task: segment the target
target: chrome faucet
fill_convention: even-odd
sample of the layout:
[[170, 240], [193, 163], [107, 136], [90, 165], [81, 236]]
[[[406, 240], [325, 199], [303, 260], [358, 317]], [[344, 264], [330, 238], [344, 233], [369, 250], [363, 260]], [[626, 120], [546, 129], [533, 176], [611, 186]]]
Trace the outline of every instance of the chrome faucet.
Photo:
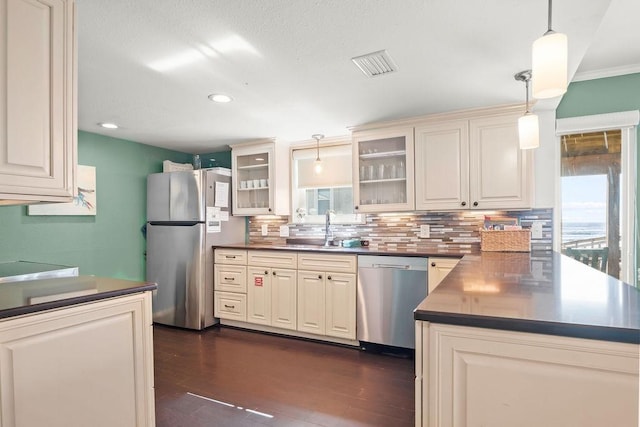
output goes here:
[[331, 230], [331, 226], [330, 217], [332, 213], [336, 213], [332, 210], [327, 210], [325, 214], [325, 241], [324, 246], [331, 246], [331, 241], [332, 243], [333, 238]]

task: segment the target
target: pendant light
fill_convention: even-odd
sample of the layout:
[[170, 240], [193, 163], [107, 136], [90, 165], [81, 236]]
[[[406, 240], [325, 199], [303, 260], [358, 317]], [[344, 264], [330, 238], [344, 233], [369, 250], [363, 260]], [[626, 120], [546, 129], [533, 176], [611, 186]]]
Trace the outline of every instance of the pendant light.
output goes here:
[[323, 168], [321, 158], [320, 160], [319, 151], [319, 143], [320, 139], [324, 138], [324, 135], [320, 134], [315, 134], [311, 136], [316, 140], [317, 154], [316, 160], [314, 162], [314, 174], [318, 174], [322, 173]]
[[537, 148], [539, 145], [539, 129], [538, 116], [529, 112], [529, 82], [532, 76], [531, 70], [526, 70], [515, 74], [514, 78], [519, 81], [525, 81], [526, 95], [525, 114], [518, 119], [518, 124], [519, 144], [521, 149], [528, 149]]
[[553, 98], [561, 95], [565, 93], [567, 89], [568, 40], [566, 35], [562, 33], [557, 33], [551, 29], [552, 21], [552, 0], [548, 0], [548, 28], [547, 32], [533, 43], [532, 52], [532, 94], [534, 98], [541, 99]]

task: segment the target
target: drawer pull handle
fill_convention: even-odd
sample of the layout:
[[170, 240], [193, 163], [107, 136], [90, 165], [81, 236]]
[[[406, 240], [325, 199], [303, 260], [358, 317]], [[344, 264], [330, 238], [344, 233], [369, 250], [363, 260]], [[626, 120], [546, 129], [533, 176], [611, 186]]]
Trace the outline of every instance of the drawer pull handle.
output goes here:
[[224, 280], [231, 281], [235, 280], [235, 278], [231, 277], [225, 277]]
[[234, 255], [226, 255], [225, 258], [230, 259], [234, 259], [237, 257]]
[[235, 305], [229, 305], [225, 304], [225, 306], [224, 304], [225, 308], [234, 309], [235, 307]]

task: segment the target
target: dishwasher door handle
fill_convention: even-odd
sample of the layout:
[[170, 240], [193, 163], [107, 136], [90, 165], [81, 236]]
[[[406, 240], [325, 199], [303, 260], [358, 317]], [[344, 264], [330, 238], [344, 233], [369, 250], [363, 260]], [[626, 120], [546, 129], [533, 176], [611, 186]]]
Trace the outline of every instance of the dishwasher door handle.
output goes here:
[[411, 268], [411, 266], [409, 265], [403, 265], [385, 264], [372, 264], [372, 268], [385, 268], [398, 269], [402, 269], [407, 270]]

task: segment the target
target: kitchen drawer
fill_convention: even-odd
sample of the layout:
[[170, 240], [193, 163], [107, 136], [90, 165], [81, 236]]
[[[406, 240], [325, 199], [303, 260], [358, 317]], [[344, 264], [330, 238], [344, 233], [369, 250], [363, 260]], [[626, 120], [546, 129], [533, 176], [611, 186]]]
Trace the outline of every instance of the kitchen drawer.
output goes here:
[[357, 259], [355, 255], [316, 254], [300, 253], [298, 256], [298, 261], [297, 268], [300, 270], [306, 270], [334, 272], [356, 273], [357, 267]]
[[223, 319], [228, 319], [232, 320], [245, 321], [247, 320], [246, 311], [246, 294], [242, 294], [225, 292], [214, 292], [214, 316]]
[[247, 271], [247, 267], [243, 266], [219, 264], [214, 264], [214, 282], [216, 291], [222, 291], [242, 293], [246, 293], [247, 289], [247, 282], [246, 278]]
[[265, 251], [259, 251], [248, 251], [248, 265], [255, 266], [261, 266], [275, 268], [296, 269], [297, 258], [297, 254], [293, 252]]
[[215, 249], [215, 257], [214, 262], [217, 264], [223, 264], [246, 265], [247, 263], [247, 250], [227, 249]]

